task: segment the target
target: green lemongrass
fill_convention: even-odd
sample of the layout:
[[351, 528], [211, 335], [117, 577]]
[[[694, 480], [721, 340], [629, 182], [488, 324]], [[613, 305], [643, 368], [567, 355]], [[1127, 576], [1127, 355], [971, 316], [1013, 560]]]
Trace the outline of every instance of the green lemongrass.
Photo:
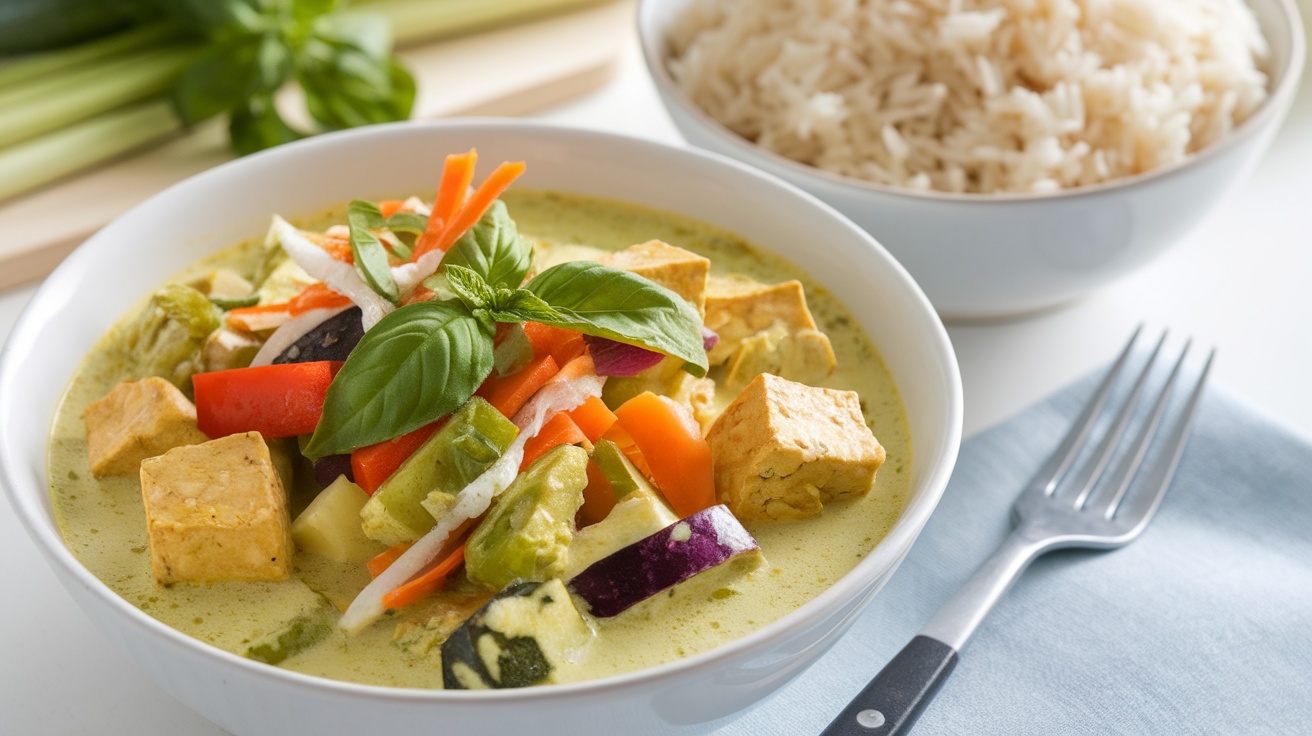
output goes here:
[[156, 23], [135, 28], [107, 37], [67, 48], [25, 56], [0, 64], [0, 90], [5, 90], [14, 85], [50, 75], [65, 73], [77, 68], [114, 60], [127, 53], [158, 44], [178, 36], [179, 28], [173, 23]]
[[380, 13], [390, 21], [394, 42], [398, 47], [502, 26], [582, 7], [602, 4], [610, 0], [358, 0], [352, 6], [366, 11]]
[[155, 100], [112, 111], [17, 145], [0, 149], [0, 201], [55, 180], [61, 177], [129, 152], [183, 128], [166, 100]]
[[167, 90], [194, 55], [195, 47], [187, 45], [171, 45], [138, 56], [79, 72], [49, 83], [42, 82], [40, 94], [34, 93], [25, 85], [0, 93], [0, 148], [48, 133], [108, 111], [157, 95]]

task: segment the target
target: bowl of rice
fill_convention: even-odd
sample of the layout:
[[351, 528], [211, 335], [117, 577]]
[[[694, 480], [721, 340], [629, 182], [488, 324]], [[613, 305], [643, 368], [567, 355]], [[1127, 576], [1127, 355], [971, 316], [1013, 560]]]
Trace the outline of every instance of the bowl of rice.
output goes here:
[[911, 272], [944, 318], [987, 318], [1027, 313], [1069, 302], [1142, 266], [1184, 238], [1262, 157], [1290, 107], [1304, 62], [1303, 24], [1291, 0], [642, 0], [638, 23], [644, 58], [671, 118], [689, 143], [744, 161], [792, 182], [834, 206], [881, 241]]

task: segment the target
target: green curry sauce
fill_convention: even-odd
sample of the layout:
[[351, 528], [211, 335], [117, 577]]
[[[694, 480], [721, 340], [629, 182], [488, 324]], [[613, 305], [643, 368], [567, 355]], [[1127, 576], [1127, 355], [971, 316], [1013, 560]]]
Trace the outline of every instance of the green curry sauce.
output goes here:
[[[523, 235], [543, 251], [574, 244], [612, 250], [656, 238], [711, 258], [713, 274], [745, 274], [763, 282], [802, 280], [815, 320], [832, 341], [838, 369], [823, 385], [858, 391], [867, 422], [888, 453], [874, 489], [862, 499], [828, 504], [820, 519], [750, 526], [769, 563], [728, 596], [707, 600], [674, 599], [661, 605], [641, 606], [596, 625], [596, 638], [559, 676], [563, 680], [589, 679], [633, 671], [705, 651], [748, 634], [799, 607], [844, 575], [881, 540], [904, 507], [910, 477], [911, 445], [900, 395], [880, 356], [844, 307], [803, 272], [782, 259], [754, 249], [731, 234], [690, 219], [615, 202], [556, 193], [519, 190], [504, 197]], [[362, 565], [339, 564], [305, 552], [297, 555], [294, 579], [275, 583], [234, 582], [161, 586], [153, 580], [139, 482], [134, 476], [96, 480], [89, 471], [82, 412], [125, 376], [115, 346], [121, 331], [118, 327], [101, 340], [77, 370], [58, 409], [50, 442], [49, 483], [59, 524], [69, 547], [87, 568], [124, 599], [160, 621], [198, 639], [239, 654], [327, 598], [341, 609], [369, 579]], [[465, 582], [429, 601], [392, 613], [351, 639], [334, 631], [325, 640], [281, 662], [283, 667], [309, 674], [370, 684], [423, 688], [441, 688], [440, 636], [480, 605], [486, 596]], [[253, 261], [259, 243], [252, 240], [214, 257], [178, 276], [181, 281], [222, 264], [239, 268]], [[345, 221], [343, 207], [304, 222], [312, 228]], [[304, 507], [312, 490], [292, 491], [292, 514]], [[721, 405], [734, 397], [716, 395]]]

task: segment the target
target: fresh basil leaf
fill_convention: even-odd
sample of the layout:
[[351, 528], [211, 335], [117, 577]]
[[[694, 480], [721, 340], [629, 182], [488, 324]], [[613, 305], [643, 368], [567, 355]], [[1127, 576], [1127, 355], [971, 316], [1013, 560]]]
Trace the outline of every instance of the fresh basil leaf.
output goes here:
[[394, 232], [421, 235], [427, 227], [428, 218], [415, 212], [403, 211], [398, 211], [386, 220], [386, 227]]
[[466, 267], [452, 264], [444, 273], [446, 278], [446, 286], [472, 311], [486, 310], [493, 306], [498, 300], [497, 289], [484, 281], [478, 273]]
[[520, 287], [532, 264], [533, 250], [519, 235], [516, 223], [510, 216], [504, 202], [498, 199], [491, 205], [478, 222], [458, 239], [443, 259], [443, 268], [454, 266], [464, 266], [474, 271], [490, 285], [514, 289]]
[[290, 76], [293, 64], [293, 52], [278, 33], [265, 33], [260, 39], [255, 61], [255, 71], [254, 87], [261, 92], [274, 93], [278, 91]]
[[[351, 11], [328, 16], [322, 22], [319, 37], [348, 44], [375, 59], [386, 60], [392, 51], [392, 32], [391, 25], [387, 17], [379, 13], [363, 11]], [[322, 2], [325, 0], [308, 0], [312, 2]], [[307, 0], [296, 0], [303, 3]]]
[[305, 92], [307, 109], [313, 119], [326, 129], [339, 129], [406, 119], [412, 110], [415, 93], [415, 83], [409, 73], [388, 58], [377, 58], [348, 43], [318, 39], [310, 47], [316, 49], [297, 70], [297, 78]]
[[372, 231], [385, 227], [385, 221], [377, 205], [363, 200], [354, 200], [348, 205], [347, 214], [350, 233], [350, 241], [356, 269], [373, 290], [394, 304], [400, 301], [399, 291], [391, 272], [387, 249]]
[[171, 100], [174, 110], [185, 125], [193, 125], [221, 113], [244, 106], [258, 87], [261, 40], [257, 37], [241, 37], [210, 46], [201, 51], [182, 73], [171, 91]]
[[293, 18], [301, 22], [305, 23], [334, 12], [341, 4], [341, 0], [290, 0], [290, 7]]
[[696, 309], [687, 301], [672, 291], [634, 273], [589, 261], [572, 261], [553, 266], [535, 277], [525, 287], [559, 313], [561, 318], [537, 318], [533, 320], [637, 346], [685, 360], [685, 369], [697, 376], [705, 375], [708, 365], [701, 334], [702, 322]]
[[304, 453], [312, 458], [341, 453], [403, 435], [437, 419], [465, 403], [493, 369], [493, 348], [492, 339], [462, 306], [448, 302], [422, 302], [401, 307], [385, 316], [368, 331], [342, 367], [326, 394], [323, 415]]
[[258, 32], [263, 25], [263, 15], [253, 0], [156, 0], [151, 5], [168, 14], [181, 23], [185, 28], [193, 33], [212, 37], [231, 33], [235, 31]]
[[563, 324], [567, 322], [578, 322], [582, 319], [566, 310], [557, 309], [527, 289], [502, 290], [492, 302], [489, 311], [496, 321], [506, 323], [533, 321], [548, 324]]
[[289, 126], [278, 113], [273, 103], [272, 98], [266, 95], [250, 99], [246, 103], [232, 111], [229, 127], [230, 142], [234, 150], [241, 155], [248, 154], [301, 138], [302, 134]]

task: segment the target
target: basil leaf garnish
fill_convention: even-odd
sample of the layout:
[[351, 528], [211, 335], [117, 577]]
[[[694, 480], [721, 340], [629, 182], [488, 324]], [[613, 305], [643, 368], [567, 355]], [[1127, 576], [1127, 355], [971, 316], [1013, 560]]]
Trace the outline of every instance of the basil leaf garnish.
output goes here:
[[685, 369], [697, 376], [705, 375], [708, 365], [701, 335], [701, 319], [695, 307], [674, 292], [634, 273], [589, 261], [573, 261], [554, 266], [539, 274], [526, 285], [525, 289], [538, 297], [546, 306], [525, 300], [520, 305], [497, 304], [504, 312], [512, 308], [537, 315], [520, 317], [649, 349], [685, 360]]
[[473, 227], [459, 238], [443, 259], [443, 267], [462, 266], [471, 269], [490, 285], [512, 289], [520, 287], [532, 264], [532, 249], [519, 235], [515, 221], [510, 217], [503, 201], [496, 200]]
[[385, 226], [394, 232], [401, 233], [422, 234], [427, 226], [427, 218], [415, 212], [399, 211], [386, 219]]
[[399, 303], [400, 295], [391, 272], [387, 249], [372, 231], [384, 228], [386, 224], [377, 205], [363, 200], [354, 200], [348, 206], [347, 214], [350, 233], [350, 242], [357, 270], [373, 290], [394, 304]]
[[423, 302], [404, 306], [388, 314], [366, 333], [332, 382], [326, 396], [323, 414], [304, 454], [313, 458], [342, 453], [399, 436], [429, 423], [464, 404], [493, 369], [493, 340], [470, 313], [461, 306], [450, 302]]
[[444, 274], [446, 287], [472, 311], [484, 310], [494, 305], [498, 300], [498, 290], [489, 284], [478, 274], [469, 268], [448, 263]]

